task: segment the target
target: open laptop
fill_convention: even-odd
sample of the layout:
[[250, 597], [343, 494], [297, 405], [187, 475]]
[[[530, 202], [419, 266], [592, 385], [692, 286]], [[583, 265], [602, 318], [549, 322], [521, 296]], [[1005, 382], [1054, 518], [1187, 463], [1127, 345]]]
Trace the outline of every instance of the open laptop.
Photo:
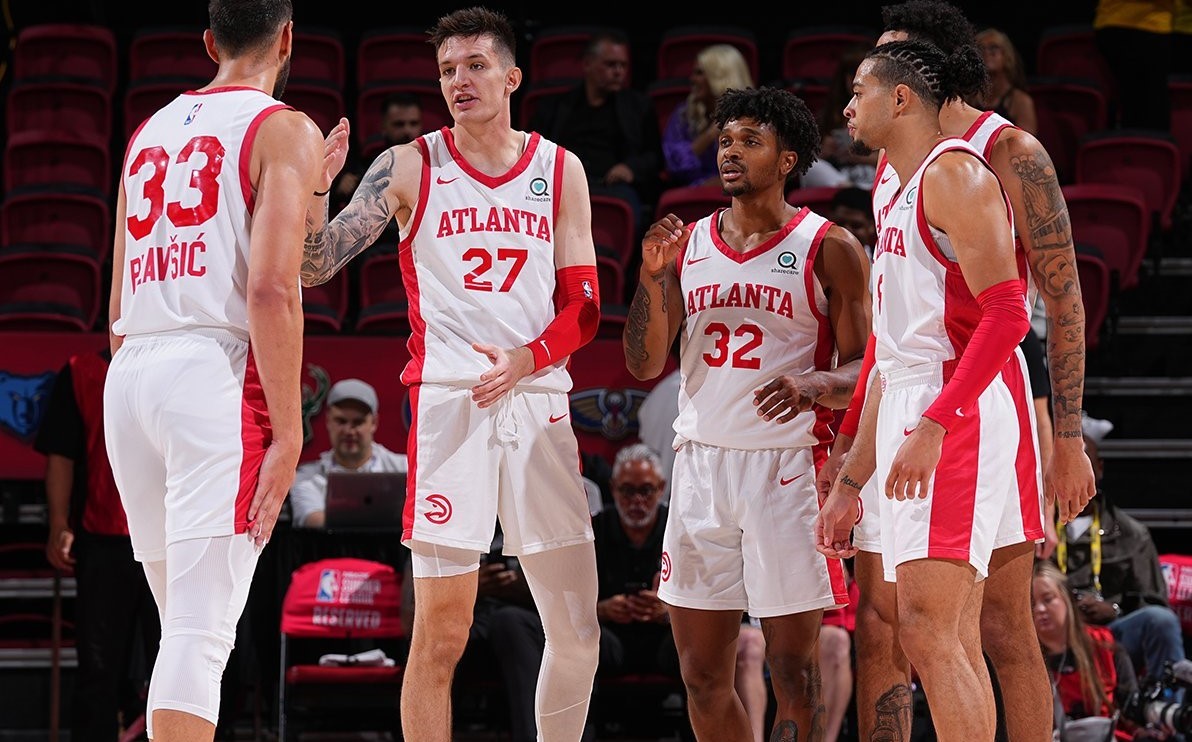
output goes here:
[[400, 530], [402, 526], [402, 513], [406, 494], [407, 478], [406, 473], [390, 472], [350, 472], [334, 471], [328, 473], [327, 481], [325, 511], [325, 524], [328, 529]]

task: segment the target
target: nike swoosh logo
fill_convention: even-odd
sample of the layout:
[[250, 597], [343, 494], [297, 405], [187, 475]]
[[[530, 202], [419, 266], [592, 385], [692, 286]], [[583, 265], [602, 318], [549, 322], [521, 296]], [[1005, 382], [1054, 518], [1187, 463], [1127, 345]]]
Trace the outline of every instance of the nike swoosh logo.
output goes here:
[[790, 478], [780, 478], [779, 482], [781, 486], [786, 486], [790, 484], [805, 475], [804, 474], [800, 474]]
[[705, 260], [710, 259], [711, 256], [705, 256], [698, 258], [689, 258], [686, 264], [689, 266], [701, 262]]
[[553, 424], [558, 422], [566, 418], [567, 416], [566, 414], [555, 416], [553, 415], [549, 417], [549, 422]]
[[912, 434], [914, 432], [916, 428], [904, 428], [904, 436], [908, 436]]
[[964, 417], [965, 416], [962, 410], [959, 406], [956, 410], [956, 416], [960, 417]]
[[440, 185], [444, 185], [449, 184], [458, 180], [458, 177], [446, 180], [441, 177], [443, 176], [438, 176], [436, 179], [436, 183]]
[[893, 172], [880, 180], [880, 184], [883, 185], [890, 181], [894, 176]]

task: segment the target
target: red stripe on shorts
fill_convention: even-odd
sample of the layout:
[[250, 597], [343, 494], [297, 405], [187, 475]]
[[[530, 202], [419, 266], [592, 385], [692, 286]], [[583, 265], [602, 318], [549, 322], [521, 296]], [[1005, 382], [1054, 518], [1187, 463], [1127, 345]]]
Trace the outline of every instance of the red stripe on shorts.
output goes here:
[[1003, 370], [1001, 376], [1013, 399], [1018, 425], [1018, 444], [1015, 462], [1020, 508], [1025, 539], [1031, 541], [1044, 537], [1044, 531], [1040, 513], [1037, 473], [1038, 463], [1034, 441], [1026, 384], [1023, 375], [1023, 369], [1016, 352], [1010, 358]]
[[251, 346], [247, 355], [242, 393], [241, 420], [242, 461], [240, 469], [239, 486], [234, 505], [234, 533], [245, 533], [249, 528], [248, 512], [259, 482], [260, 470], [266, 450], [272, 441], [272, 431], [265, 398]]
[[411, 410], [411, 421], [407, 445], [407, 491], [403, 509], [403, 528], [402, 541], [413, 538], [414, 522], [416, 509], [418, 434], [420, 384], [414, 384], [409, 387], [409, 391]]
[[979, 405], [972, 405], [963, 418], [944, 436], [941, 455], [934, 474], [928, 542], [928, 558], [957, 559], [968, 561], [970, 557], [978, 474], [978, 457], [980, 449], [980, 426]]

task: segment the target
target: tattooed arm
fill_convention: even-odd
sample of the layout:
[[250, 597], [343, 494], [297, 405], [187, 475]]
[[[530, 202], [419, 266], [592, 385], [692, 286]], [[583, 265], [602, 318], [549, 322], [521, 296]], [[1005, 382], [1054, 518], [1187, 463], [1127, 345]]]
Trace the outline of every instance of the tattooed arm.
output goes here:
[[380, 154], [363, 177], [350, 203], [331, 221], [327, 223], [326, 196], [322, 213], [314, 209], [308, 210], [306, 218], [306, 236], [301, 274], [302, 284], [308, 287], [324, 283], [332, 277], [350, 260], [375, 242], [395, 214], [400, 223], [407, 221], [416, 201], [421, 175], [422, 160], [416, 145], [403, 145], [389, 149]]
[[991, 163], [1000, 176], [1013, 208], [1016, 230], [1025, 247], [1034, 280], [1046, 308], [1047, 320], [1047, 351], [1052, 390], [1053, 425], [1054, 435], [1051, 459], [1044, 473], [1045, 489], [1048, 499], [1057, 498], [1060, 518], [1066, 522], [1079, 513], [1095, 493], [1095, 483], [1091, 466], [1083, 450], [1081, 420], [1085, 359], [1085, 317], [1078, 277], [1069, 216], [1052, 160], [1037, 139], [1023, 131], [1010, 130], [998, 140]]
[[691, 227], [685, 225], [672, 214], [668, 214], [649, 228], [642, 242], [642, 265], [639, 276], [639, 283], [632, 301], [623, 333], [623, 346], [627, 369], [638, 379], [645, 380], [657, 377], [665, 366], [667, 356], [684, 318], [684, 310], [678, 275], [674, 264], [675, 257], [688, 240]]

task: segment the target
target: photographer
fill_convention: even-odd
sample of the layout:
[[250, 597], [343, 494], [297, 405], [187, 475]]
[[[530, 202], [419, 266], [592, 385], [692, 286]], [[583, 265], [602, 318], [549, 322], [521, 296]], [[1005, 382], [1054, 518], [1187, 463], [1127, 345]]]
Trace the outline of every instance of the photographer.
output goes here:
[[1179, 619], [1167, 604], [1167, 590], [1153, 541], [1146, 527], [1117, 508], [1101, 489], [1103, 466], [1097, 445], [1112, 428], [1112, 423], [1085, 416], [1083, 428], [1086, 452], [1092, 463], [1098, 486], [1098, 493], [1081, 514], [1070, 523], [1057, 527], [1058, 545], [1052, 559], [1065, 574], [1076, 595], [1075, 604], [1085, 622], [1095, 626], [1106, 626], [1128, 653], [1139, 677], [1158, 677], [1167, 662], [1175, 663], [1185, 658]]

